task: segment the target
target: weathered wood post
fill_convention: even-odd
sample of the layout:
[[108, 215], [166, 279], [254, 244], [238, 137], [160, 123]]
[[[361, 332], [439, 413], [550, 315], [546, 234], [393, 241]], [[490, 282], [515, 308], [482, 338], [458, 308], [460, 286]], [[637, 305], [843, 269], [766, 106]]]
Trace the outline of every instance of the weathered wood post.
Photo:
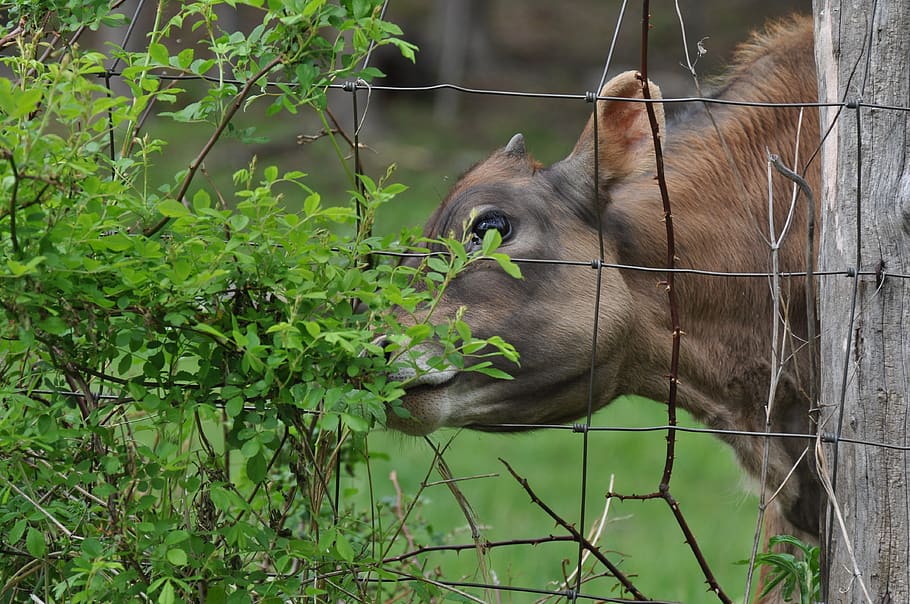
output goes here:
[[826, 602], [910, 603], [910, 451], [847, 442], [847, 438], [906, 446], [910, 443], [910, 284], [910, 178], [910, 112], [881, 106], [910, 107], [910, 4], [905, 0], [815, 0], [816, 46], [821, 101], [848, 103], [846, 108], [832, 107], [821, 110], [822, 130], [833, 128], [823, 147], [823, 190], [820, 196], [822, 225], [819, 271], [858, 270], [857, 276], [823, 276], [819, 279], [821, 375], [821, 419], [823, 472], [832, 481], [836, 500], [829, 500], [823, 543], [827, 548]]

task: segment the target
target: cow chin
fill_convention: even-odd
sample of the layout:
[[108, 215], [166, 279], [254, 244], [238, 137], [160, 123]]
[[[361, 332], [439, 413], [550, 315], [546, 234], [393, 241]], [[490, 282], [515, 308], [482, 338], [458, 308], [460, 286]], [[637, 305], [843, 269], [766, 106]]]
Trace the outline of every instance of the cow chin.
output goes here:
[[416, 385], [408, 388], [402, 402], [403, 408], [409, 413], [409, 417], [400, 417], [391, 407], [387, 411], [387, 427], [414, 436], [424, 436], [442, 427], [451, 427], [449, 423], [450, 409], [449, 398], [445, 392], [447, 385], [457, 378], [457, 375], [442, 383]]

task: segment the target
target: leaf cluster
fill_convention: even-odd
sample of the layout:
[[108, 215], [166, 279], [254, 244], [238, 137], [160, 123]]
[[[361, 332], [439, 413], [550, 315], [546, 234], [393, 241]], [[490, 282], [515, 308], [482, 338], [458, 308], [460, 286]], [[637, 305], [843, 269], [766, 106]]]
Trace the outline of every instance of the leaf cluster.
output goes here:
[[[235, 174], [230, 191], [194, 183], [199, 169], [239, 111], [253, 103], [267, 103], [269, 114], [310, 110], [324, 115], [326, 86], [343, 78], [369, 79], [382, 75], [362, 62], [372, 45], [392, 45], [412, 59], [414, 50], [395, 25], [381, 19], [378, 0], [158, 3], [144, 50], [80, 48], [82, 31], [128, 22], [105, 1], [13, 2], [0, 35], [5, 45], [0, 77], [0, 603], [34, 599], [46, 602], [136, 601], [280, 602], [307, 597], [372, 599], [376, 588], [366, 578], [391, 577], [381, 566], [380, 545], [399, 533], [346, 508], [337, 484], [340, 472], [360, 472], [370, 455], [367, 437], [392, 408], [401, 413], [402, 384], [391, 379], [388, 354], [423, 371], [406, 349], [429, 336], [445, 342], [444, 362], [507, 378], [488, 358], [495, 354], [517, 361], [515, 350], [499, 338], [477, 339], [460, 317], [436, 317], [433, 311], [447, 284], [469, 264], [493, 259], [516, 276], [517, 268], [488, 241], [481, 253], [467, 254], [459, 241], [432, 242], [448, 252], [410, 265], [380, 258], [378, 249], [427, 250], [430, 243], [374, 237], [368, 228], [377, 209], [403, 190], [403, 185], [352, 176], [350, 199], [325, 200], [307, 184], [306, 173], [258, 166], [255, 158]], [[156, 137], [148, 116], [209, 125], [209, 138], [187, 169], [166, 180], [154, 175], [150, 164], [177, 142]], [[242, 32], [221, 31], [216, 10], [239, 8], [258, 17]], [[207, 82], [204, 91], [191, 93], [177, 76]], [[405, 326], [394, 319], [393, 306], [413, 313]], [[127, 85], [123, 96], [104, 86], [113, 77]], [[391, 351], [375, 342], [377, 332], [397, 343]], [[287, 210], [287, 195], [302, 200], [299, 211]], [[190, 34], [194, 42], [181, 48], [176, 36]]]
[[[820, 601], [820, 582], [819, 547], [809, 545], [790, 535], [777, 535], [769, 538], [769, 551], [756, 555], [756, 566], [765, 566], [768, 570], [767, 580], [760, 598], [779, 588], [784, 601], [791, 602], [797, 595], [799, 604], [809, 604]], [[776, 546], [790, 547], [790, 551], [771, 551]]]

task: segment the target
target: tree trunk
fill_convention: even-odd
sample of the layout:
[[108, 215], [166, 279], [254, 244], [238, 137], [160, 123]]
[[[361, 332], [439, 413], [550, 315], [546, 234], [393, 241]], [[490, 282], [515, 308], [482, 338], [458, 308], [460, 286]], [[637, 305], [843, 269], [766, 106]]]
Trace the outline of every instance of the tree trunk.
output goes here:
[[847, 100], [848, 108], [833, 107], [821, 110], [822, 130], [833, 127], [823, 147], [822, 224], [819, 271], [859, 270], [858, 276], [828, 276], [819, 278], [821, 395], [822, 475], [832, 480], [836, 501], [829, 498], [822, 541], [824, 555], [823, 602], [910, 603], [910, 452], [848, 441], [847, 439], [904, 446], [910, 445], [910, 278], [910, 134], [910, 112], [864, 105], [910, 107], [910, 3], [905, 0], [815, 0], [816, 46], [821, 101], [834, 103]]

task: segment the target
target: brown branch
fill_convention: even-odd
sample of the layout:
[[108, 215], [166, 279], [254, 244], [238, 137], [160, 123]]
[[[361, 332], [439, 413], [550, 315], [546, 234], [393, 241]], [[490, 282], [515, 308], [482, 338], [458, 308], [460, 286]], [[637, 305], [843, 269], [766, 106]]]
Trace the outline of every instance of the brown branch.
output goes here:
[[21, 18], [18, 25], [11, 31], [7, 35], [0, 39], [0, 49], [12, 43], [16, 38], [25, 33], [25, 19]]
[[[668, 504], [694, 555], [710, 588], [723, 603], [733, 603], [721, 588], [682, 513], [678, 503], [669, 490], [675, 458], [677, 393], [679, 377], [680, 342], [682, 333], [679, 320], [679, 310], [675, 287], [675, 240], [671, 206], [664, 167], [660, 130], [653, 103], [645, 103], [651, 129], [655, 155], [657, 178], [663, 206], [667, 244], [667, 270], [666, 284], [672, 333], [672, 342], [669, 381], [667, 442], [665, 464], [659, 488], [660, 497]], [[641, 76], [642, 95], [645, 100], [651, 99], [647, 73], [648, 61], [648, 37], [650, 25], [649, 0], [643, 0], [643, 7], [640, 72]]]
[[[191, 162], [180, 188], [174, 198], [179, 201], [184, 198], [197, 171], [224, 131], [235, 114], [241, 107], [245, 99], [256, 82], [266, 75], [282, 62], [282, 58], [279, 56], [274, 58], [264, 67], [247, 81], [225, 113], [216, 129], [199, 153]], [[146, 237], [150, 237], [156, 234], [170, 222], [171, 218], [166, 216], [143, 232]]]
[[597, 547], [589, 542], [573, 525], [569, 524], [536, 495], [525, 478], [521, 477], [504, 459], [499, 458], [500, 462], [504, 464], [510, 473], [529, 495], [532, 501], [546, 513], [560, 526], [570, 534], [573, 540], [580, 544], [602, 563], [608, 570], [622, 585], [626, 590], [639, 600], [647, 599], [635, 586], [623, 572], [618, 569]]
[[74, 393], [78, 393], [75, 397], [83, 420], [87, 421], [90, 415], [91, 410], [95, 408], [95, 398], [88, 384], [83, 378], [78, 367], [71, 361], [66, 358], [66, 352], [58, 346], [54, 344], [49, 344], [48, 349], [55, 364], [61, 369], [67, 382]]
[[[459, 552], [474, 549], [478, 546], [474, 543], [414, 547], [412, 551], [382, 559], [383, 564], [399, 562], [428, 553], [439, 552]], [[554, 542], [576, 542], [575, 538], [570, 535], [550, 535], [545, 537], [507, 540], [490, 542], [485, 542], [485, 548], [490, 549], [510, 546], [537, 545]]]

